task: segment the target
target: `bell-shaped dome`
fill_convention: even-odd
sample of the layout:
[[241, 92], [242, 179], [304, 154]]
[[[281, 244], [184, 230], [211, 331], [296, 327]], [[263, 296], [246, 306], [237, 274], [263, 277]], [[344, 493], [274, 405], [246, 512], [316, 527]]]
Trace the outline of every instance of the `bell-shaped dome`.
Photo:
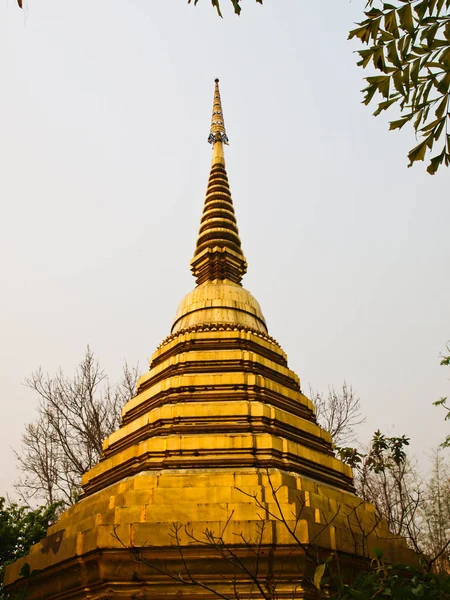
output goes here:
[[173, 334], [182, 330], [203, 325], [209, 326], [218, 324], [228, 326], [244, 327], [255, 332], [267, 334], [266, 323], [259, 304], [249, 291], [229, 280], [215, 280], [206, 282], [188, 293], [180, 303], [171, 332]]

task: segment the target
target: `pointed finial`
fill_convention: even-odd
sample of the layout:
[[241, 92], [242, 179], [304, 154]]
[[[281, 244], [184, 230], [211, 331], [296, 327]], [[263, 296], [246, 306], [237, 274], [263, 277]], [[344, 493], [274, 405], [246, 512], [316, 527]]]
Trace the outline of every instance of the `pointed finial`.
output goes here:
[[216, 78], [215, 83], [214, 104], [210, 135], [208, 141], [213, 144], [213, 155], [211, 169], [196, 247], [191, 263], [191, 270], [196, 279], [198, 285], [211, 281], [226, 280], [240, 285], [241, 280], [247, 269], [247, 263], [242, 249], [227, 176], [223, 148], [223, 143], [228, 143], [224, 124], [218, 82]]
[[226, 131], [224, 121], [219, 88], [219, 79], [215, 78], [215, 89], [210, 134], [208, 138], [208, 142], [214, 145], [215, 143], [219, 141], [228, 145], [229, 141]]

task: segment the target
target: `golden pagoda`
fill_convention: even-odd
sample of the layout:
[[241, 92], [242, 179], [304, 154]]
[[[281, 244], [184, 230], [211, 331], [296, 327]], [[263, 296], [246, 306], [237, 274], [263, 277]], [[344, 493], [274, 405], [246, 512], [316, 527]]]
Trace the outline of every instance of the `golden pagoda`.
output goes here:
[[149, 371], [139, 379], [135, 396], [124, 407], [121, 427], [105, 440], [101, 462], [84, 475], [82, 499], [62, 514], [41, 542], [33, 546], [28, 556], [8, 567], [5, 580], [6, 592], [24, 592], [27, 599], [68, 600], [107, 598], [292, 598], [315, 597], [311, 579], [317, 564], [333, 554], [343, 569], [358, 569], [376, 545], [383, 548], [388, 559], [405, 562], [414, 560], [403, 539], [390, 535], [385, 522], [378, 520], [374, 507], [355, 496], [351, 469], [335, 457], [330, 435], [317, 424], [312, 402], [302, 393], [298, 376], [288, 367], [286, 354], [269, 334], [260, 305], [240, 283], [248, 267], [240, 241], [225, 165], [224, 144], [228, 144], [217, 78], [209, 140], [212, 145], [212, 163], [198, 238], [190, 267], [198, 285], [181, 300], [170, 334], [152, 356]]

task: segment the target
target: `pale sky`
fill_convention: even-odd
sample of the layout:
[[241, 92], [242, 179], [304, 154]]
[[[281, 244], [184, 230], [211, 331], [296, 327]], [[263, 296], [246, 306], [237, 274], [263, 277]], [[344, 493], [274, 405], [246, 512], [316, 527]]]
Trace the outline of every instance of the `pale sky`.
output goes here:
[[227, 168], [243, 246], [250, 267], [243, 283], [260, 302], [270, 331], [288, 354], [290, 367], [299, 374], [304, 390], [351, 383], [359, 396], [368, 422], [358, 430], [362, 442], [376, 429], [411, 437], [413, 450], [422, 464], [448, 431], [441, 412], [431, 402], [450, 392], [449, 372], [439, 365], [439, 357], [450, 337], [450, 200], [448, 192], [448, 169], [429, 177], [422, 162], [408, 170], [406, 154], [415, 142], [412, 131], [388, 132], [388, 122], [395, 114], [372, 118], [373, 109], [361, 105], [362, 72], [356, 67], [355, 44], [346, 41], [348, 31], [361, 16], [366, 0], [265, 0], [264, 6], [245, 0], [241, 17], [234, 17], [229, 0], [222, 0], [224, 19], [218, 18], [208, 0], [200, 0], [196, 8], [182, 0], [25, 0], [24, 12], [12, 0], [0, 4], [0, 192], [1, 204], [0, 388], [2, 397], [0, 495], [9, 494], [18, 475], [11, 447], [18, 448], [25, 423], [34, 420], [37, 401], [22, 381], [40, 366], [51, 374], [60, 367], [72, 374], [89, 343], [113, 379], [118, 378], [124, 358], [146, 370], [149, 357], [169, 331], [180, 299], [195, 285], [189, 271], [209, 172], [211, 148], [207, 143], [215, 77], [219, 77], [228, 136]]

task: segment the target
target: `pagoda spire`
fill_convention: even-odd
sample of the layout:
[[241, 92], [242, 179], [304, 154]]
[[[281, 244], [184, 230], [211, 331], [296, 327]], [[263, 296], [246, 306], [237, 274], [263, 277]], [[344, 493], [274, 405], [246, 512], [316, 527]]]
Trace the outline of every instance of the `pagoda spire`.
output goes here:
[[196, 279], [198, 285], [208, 281], [221, 280], [229, 280], [239, 285], [247, 269], [247, 263], [241, 248], [241, 243], [226, 171], [223, 145], [229, 143], [225, 127], [219, 88], [219, 80], [216, 78], [210, 134], [207, 141], [213, 145], [213, 152], [211, 169], [196, 247], [191, 263], [191, 270]]
[[220, 141], [228, 145], [229, 144], [229, 140], [227, 136], [224, 122], [219, 86], [219, 79], [215, 79], [215, 86], [212, 116], [210, 134], [207, 141], [213, 145], [217, 142]]

